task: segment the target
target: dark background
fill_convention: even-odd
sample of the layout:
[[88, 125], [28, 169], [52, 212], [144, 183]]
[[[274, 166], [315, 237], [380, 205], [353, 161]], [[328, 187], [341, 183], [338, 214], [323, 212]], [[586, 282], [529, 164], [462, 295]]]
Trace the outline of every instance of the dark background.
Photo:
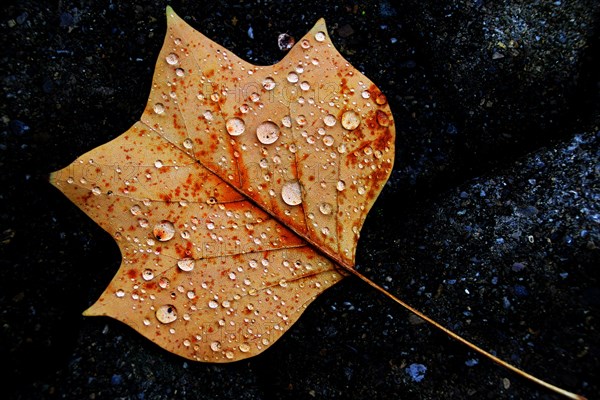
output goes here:
[[[278, 1], [172, 1], [173, 10], [204, 34], [254, 64], [273, 64], [285, 55], [277, 46], [277, 36], [284, 31], [299, 40], [321, 16], [326, 18], [333, 41], [342, 54], [386, 93], [396, 120], [397, 148], [395, 171], [364, 226], [356, 260], [361, 271], [440, 323], [540, 378], [593, 398], [598, 394], [599, 349], [600, 187], [599, 3], [595, 0], [519, 1], [320, 1]], [[118, 268], [120, 256], [114, 241], [47, 182], [48, 173], [67, 165], [77, 156], [121, 134], [140, 117], [149, 91], [153, 68], [165, 31], [165, 2], [87, 1], [9, 1], [0, 19], [2, 96], [0, 129], [0, 359], [4, 368], [1, 398], [14, 399], [415, 399], [547, 399], [555, 396], [474, 354], [353, 278], [346, 279], [316, 300], [287, 334], [260, 357], [225, 365], [193, 363], [169, 354], [116, 320], [81, 317], [81, 312], [96, 300]], [[416, 383], [406, 369], [413, 363], [427, 367], [424, 379]]]

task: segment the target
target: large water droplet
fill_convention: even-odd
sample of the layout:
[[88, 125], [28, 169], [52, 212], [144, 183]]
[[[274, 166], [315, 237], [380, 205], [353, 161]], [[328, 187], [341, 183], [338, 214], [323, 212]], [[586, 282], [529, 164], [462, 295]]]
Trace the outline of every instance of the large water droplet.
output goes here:
[[319, 42], [323, 42], [325, 40], [326, 36], [324, 32], [322, 31], [320, 31], [315, 34], [315, 40]]
[[166, 60], [168, 64], [172, 65], [176, 65], [179, 61], [179, 57], [174, 53], [170, 53], [170, 54], [166, 56]]
[[281, 196], [284, 202], [289, 205], [293, 206], [301, 204], [302, 200], [302, 195], [300, 183], [297, 181], [292, 181], [284, 184], [281, 191]]
[[245, 130], [245, 123], [242, 119], [234, 117], [227, 120], [226, 125], [227, 132], [232, 136], [238, 136], [242, 134]]
[[164, 220], [158, 224], [154, 226], [153, 231], [154, 236], [161, 242], [167, 241], [173, 238], [175, 233], [175, 227], [170, 221]]
[[379, 109], [376, 113], [376, 117], [377, 121], [381, 126], [385, 127], [389, 126], [390, 122], [390, 120], [387, 114], [384, 112], [380, 110]]
[[163, 114], [165, 111], [165, 106], [161, 103], [155, 103], [153, 107], [153, 111], [157, 114]]
[[287, 79], [290, 83], [294, 83], [298, 82], [299, 78], [298, 74], [294, 72], [290, 72], [287, 77]]
[[330, 127], [335, 125], [336, 123], [336, 118], [332, 114], [328, 114], [328, 115], [324, 117], [324, 124]]
[[324, 202], [319, 205], [319, 209], [322, 214], [327, 215], [331, 214], [333, 207], [330, 203]]
[[272, 90], [275, 88], [276, 84], [273, 78], [269, 77], [268, 77], [264, 79], [262, 83], [264, 89], [267, 90]]
[[195, 266], [195, 260], [191, 258], [185, 258], [177, 261], [177, 265], [179, 269], [183, 271], [188, 272], [193, 270]]
[[164, 324], [168, 324], [174, 322], [177, 318], [177, 313], [176, 308], [172, 305], [164, 305], [159, 307], [156, 311], [156, 317], [158, 321]]
[[341, 119], [341, 123], [344, 128], [348, 130], [352, 130], [356, 129], [359, 125], [361, 121], [359, 115], [354, 111], [351, 110], [344, 112]]
[[279, 126], [273, 122], [269, 121], [264, 121], [257, 127], [256, 134], [259, 141], [263, 144], [271, 144], [278, 140], [280, 131]]

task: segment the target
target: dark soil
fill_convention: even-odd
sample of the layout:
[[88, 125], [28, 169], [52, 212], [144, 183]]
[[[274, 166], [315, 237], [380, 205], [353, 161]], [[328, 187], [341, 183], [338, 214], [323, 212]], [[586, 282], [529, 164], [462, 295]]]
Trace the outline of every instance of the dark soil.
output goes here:
[[[600, 282], [600, 157], [599, 4], [596, 0], [552, 1], [353, 1], [243, 2], [174, 2], [170, 5], [195, 28], [252, 63], [272, 64], [285, 55], [276, 44], [280, 32], [300, 39], [321, 16], [326, 18], [332, 39], [342, 54], [386, 93], [396, 120], [397, 152], [393, 175], [367, 220], [358, 248], [358, 269], [435, 320], [526, 371], [566, 389], [594, 398], [600, 391], [596, 375], [600, 368]], [[0, 73], [4, 99], [0, 105], [0, 279], [0, 359], [4, 367], [2, 397], [8, 399], [466, 399], [548, 399], [556, 396], [469, 351], [352, 277], [345, 280], [319, 297], [285, 336], [263, 354], [246, 361], [224, 365], [193, 363], [168, 353], [119, 322], [103, 318], [83, 318], [80, 313], [96, 300], [120, 265], [120, 255], [113, 239], [46, 182], [49, 173], [68, 164], [77, 156], [119, 135], [139, 119], [148, 95], [153, 69], [165, 32], [164, 2], [67, 1], [20, 1], [5, 6], [0, 25], [2, 41]], [[424, 370], [423, 380], [416, 379], [410, 367]]]

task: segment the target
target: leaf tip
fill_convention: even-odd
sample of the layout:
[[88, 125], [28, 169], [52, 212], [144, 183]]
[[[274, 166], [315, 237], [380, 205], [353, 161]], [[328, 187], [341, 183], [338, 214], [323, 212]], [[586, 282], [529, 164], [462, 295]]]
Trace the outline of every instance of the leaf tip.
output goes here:
[[86, 317], [95, 316], [103, 316], [107, 314], [103, 311], [102, 312], [102, 308], [101, 303], [97, 302], [85, 310], [83, 311], [82, 315]]

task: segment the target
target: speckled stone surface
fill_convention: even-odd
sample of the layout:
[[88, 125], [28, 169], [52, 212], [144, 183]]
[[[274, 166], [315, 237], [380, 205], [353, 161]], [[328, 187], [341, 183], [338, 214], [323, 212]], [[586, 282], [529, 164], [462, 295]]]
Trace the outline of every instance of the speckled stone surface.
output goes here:
[[[299, 38], [321, 17], [326, 18], [333, 41], [343, 55], [386, 93], [397, 123], [396, 164], [391, 180], [366, 221], [356, 258], [361, 271], [404, 300], [465, 337], [543, 379], [592, 398], [599, 390], [594, 372], [600, 369], [598, 326], [600, 298], [597, 269], [600, 264], [600, 118], [598, 69], [598, 3], [591, 1], [405, 2], [280, 2], [170, 3], [176, 12], [204, 34], [255, 64], [272, 64], [284, 56], [276, 41], [281, 32]], [[260, 356], [236, 364], [216, 365], [187, 362], [162, 350], [115, 320], [82, 317], [80, 313], [98, 297], [117, 269], [121, 258], [112, 239], [47, 183], [47, 173], [69, 164], [76, 156], [117, 136], [138, 119], [146, 103], [153, 68], [165, 32], [164, 2], [44, 2], [10, 2], [0, 22], [2, 90], [0, 144], [0, 244], [1, 310], [0, 359], [8, 369], [4, 391], [8, 399], [220, 399], [357, 399], [556, 398], [549, 393], [467, 350], [351, 277], [323, 294], [277, 344]]]

